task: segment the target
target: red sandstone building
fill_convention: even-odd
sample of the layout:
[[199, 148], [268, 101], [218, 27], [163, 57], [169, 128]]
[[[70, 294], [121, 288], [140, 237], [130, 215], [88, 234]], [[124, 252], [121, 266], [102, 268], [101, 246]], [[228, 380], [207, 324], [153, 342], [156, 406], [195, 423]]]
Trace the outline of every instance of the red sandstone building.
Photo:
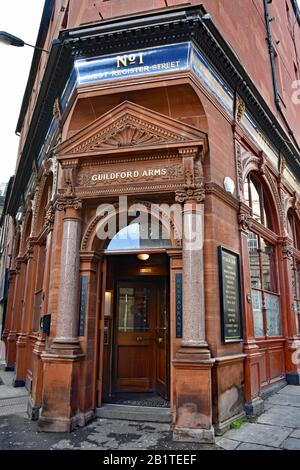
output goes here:
[[[175, 439], [211, 442], [239, 416], [261, 412], [264, 396], [285, 383], [300, 384], [299, 348], [300, 344], [300, 193], [299, 56], [300, 52], [299, 11], [295, 0], [204, 0], [202, 5], [197, 1], [66, 0], [58, 2], [47, 0], [36, 45], [51, 52], [35, 51], [17, 127], [20, 144], [16, 173], [7, 209], [14, 224], [14, 246], [9, 275], [9, 288], [3, 338], [6, 344], [6, 367], [15, 371], [15, 386], [25, 385], [30, 393], [28, 411], [44, 431], [66, 431], [86, 424], [92, 417], [113, 413], [116, 402], [124, 417], [132, 404], [159, 405], [150, 416], [170, 417]], [[131, 246], [118, 235], [112, 239], [99, 236], [111, 222], [110, 213], [99, 213], [99, 206], [105, 203], [118, 215], [116, 232], [133, 230], [120, 223], [125, 197], [129, 208], [137, 204], [142, 215], [154, 205], [166, 204], [157, 217], [162, 233], [169, 223], [169, 237], [141, 238], [142, 223], [135, 224], [139, 237]], [[179, 205], [188, 235], [197, 221], [197, 250], [178, 235], [178, 220], [165, 209], [175, 204]], [[134, 413], [147, 412], [148, 408], [136, 407]]]

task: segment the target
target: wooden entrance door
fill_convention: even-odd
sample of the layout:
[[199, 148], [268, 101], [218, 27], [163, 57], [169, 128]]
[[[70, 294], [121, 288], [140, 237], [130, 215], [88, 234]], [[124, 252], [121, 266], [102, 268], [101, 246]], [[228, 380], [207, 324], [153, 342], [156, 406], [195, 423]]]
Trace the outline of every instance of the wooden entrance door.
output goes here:
[[114, 385], [114, 392], [157, 392], [166, 397], [167, 375], [166, 369], [167, 355], [167, 340], [165, 299], [161, 283], [156, 281], [135, 281], [119, 282], [117, 286], [117, 300], [115, 322]]

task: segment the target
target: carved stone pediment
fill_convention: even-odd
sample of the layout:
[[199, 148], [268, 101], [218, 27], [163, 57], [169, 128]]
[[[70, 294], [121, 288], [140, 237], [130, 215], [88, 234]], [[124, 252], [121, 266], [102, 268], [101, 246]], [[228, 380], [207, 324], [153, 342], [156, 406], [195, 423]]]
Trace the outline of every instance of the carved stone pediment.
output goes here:
[[191, 143], [201, 145], [206, 152], [207, 140], [206, 134], [197, 129], [178, 121], [128, 101], [124, 102], [97, 119], [64, 142], [57, 149], [57, 153], [58, 157], [88, 155], [95, 155], [104, 154], [108, 151], [117, 150], [131, 150], [135, 147], [140, 149], [153, 147], [157, 148], [167, 146], [179, 146]]

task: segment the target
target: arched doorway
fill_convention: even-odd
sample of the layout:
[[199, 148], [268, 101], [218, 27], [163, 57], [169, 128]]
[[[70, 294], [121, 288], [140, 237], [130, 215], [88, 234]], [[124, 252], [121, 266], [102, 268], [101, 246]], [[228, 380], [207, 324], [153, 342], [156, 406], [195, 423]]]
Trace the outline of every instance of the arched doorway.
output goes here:
[[141, 404], [153, 406], [167, 406], [170, 394], [169, 390], [170, 308], [169, 310], [170, 266], [167, 251], [173, 247], [161, 223], [158, 238], [154, 236], [150, 229], [138, 223], [131, 223], [116, 234], [112, 239], [108, 241], [104, 250], [105, 255], [103, 264], [105, 273], [103, 277], [104, 310], [103, 367], [103, 383], [102, 398], [104, 402], [128, 404]]

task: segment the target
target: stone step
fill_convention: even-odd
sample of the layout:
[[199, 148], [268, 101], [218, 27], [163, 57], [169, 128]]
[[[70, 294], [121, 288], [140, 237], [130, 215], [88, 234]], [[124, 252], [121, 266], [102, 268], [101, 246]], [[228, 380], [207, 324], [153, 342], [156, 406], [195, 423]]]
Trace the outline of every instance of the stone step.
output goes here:
[[169, 408], [150, 407], [142, 406], [123, 405], [115, 404], [104, 404], [103, 406], [96, 409], [96, 416], [100, 418], [125, 420], [132, 421], [152, 422], [167, 423], [171, 423], [171, 413]]

